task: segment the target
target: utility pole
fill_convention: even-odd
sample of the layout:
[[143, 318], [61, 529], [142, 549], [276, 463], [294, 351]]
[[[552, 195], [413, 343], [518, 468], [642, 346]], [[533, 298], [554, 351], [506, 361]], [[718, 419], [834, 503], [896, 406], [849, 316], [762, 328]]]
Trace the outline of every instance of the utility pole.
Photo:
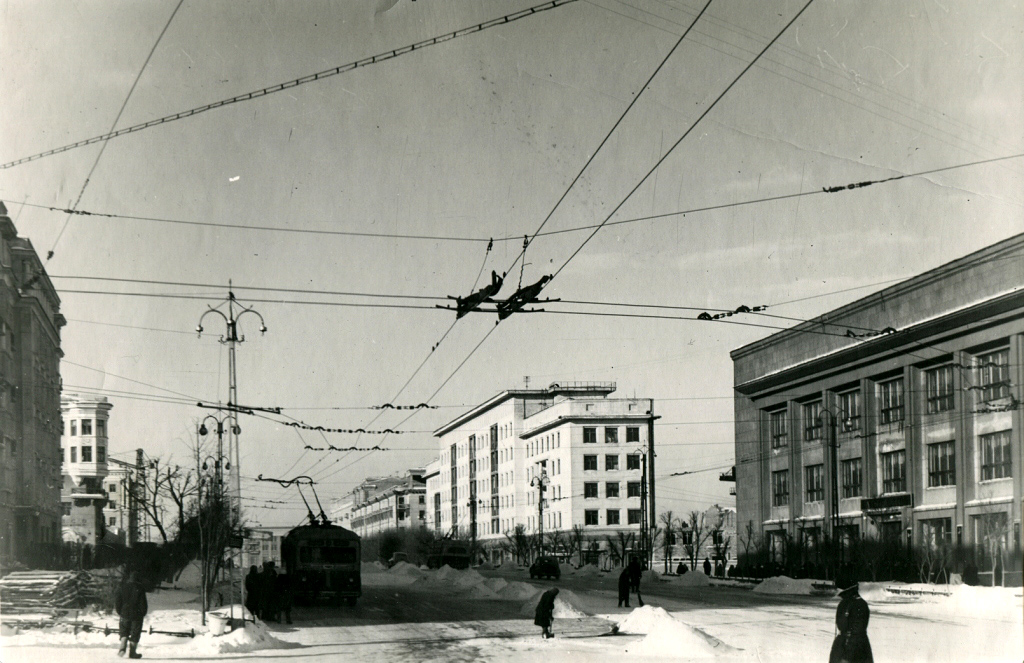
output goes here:
[[[648, 479], [650, 496], [649, 497], [649, 507], [648, 532], [657, 524], [657, 517], [655, 501], [655, 461], [654, 438], [654, 422], [656, 418], [654, 414], [654, 402], [652, 398], [650, 401], [650, 418], [648, 422], [648, 448], [647, 457], [650, 459]], [[649, 537], [652, 545], [648, 546], [645, 550], [648, 557], [648, 567], [650, 568], [653, 564], [653, 537]]]
[[[238, 400], [235, 349], [238, 344], [244, 342], [245, 336], [238, 334], [238, 320], [247, 313], [253, 313], [260, 321], [259, 331], [264, 335], [267, 330], [261, 314], [250, 307], [245, 307], [238, 303], [232, 290], [232, 283], [229, 279], [229, 288], [227, 301], [227, 315], [219, 309], [223, 303], [216, 308], [208, 306], [208, 310], [202, 315], [196, 329], [200, 337], [203, 331], [202, 321], [208, 314], [214, 313], [222, 317], [226, 325], [226, 334], [220, 337], [220, 343], [228, 345], [229, 355], [229, 397], [228, 406], [233, 424], [228, 428], [229, 458], [233, 444], [234, 454], [235, 502], [233, 508], [235, 514], [234, 525], [241, 524], [241, 483], [239, 438], [240, 428], [237, 422], [237, 412]], [[244, 607], [245, 601], [244, 578], [240, 577], [239, 582], [241, 602]], [[239, 549], [238, 562], [242, 561], [241, 549]], [[245, 572], [238, 564], [240, 572]], [[240, 308], [236, 316], [236, 307]]]
[[133, 519], [130, 511], [130, 520], [132, 520], [132, 528], [131, 537], [133, 540], [133, 545], [141, 540], [141, 523], [139, 515], [139, 511], [145, 499], [145, 476], [143, 450], [137, 448], [133, 493], [133, 509], [134, 517]]
[[544, 555], [544, 537], [543, 533], [544, 515], [544, 494], [550, 481], [546, 472], [542, 466], [540, 475], [534, 477], [531, 481], [531, 486], [537, 487], [538, 493], [538, 530], [540, 547], [540, 554]]
[[641, 454], [641, 468], [642, 472], [641, 481], [641, 513], [640, 528], [639, 545], [643, 553], [645, 560], [648, 558], [647, 544], [648, 524], [647, 501], [647, 454]]
[[[831, 506], [830, 510], [831, 524], [831, 532], [833, 551], [833, 558], [838, 565], [842, 560], [842, 551], [840, 546], [839, 493], [839, 486], [840, 478], [839, 474], [838, 453], [837, 421], [835, 413], [830, 413], [831, 424], [829, 429], [832, 478], [831, 485]], [[833, 579], [837, 576], [838, 568], [835, 568]]]

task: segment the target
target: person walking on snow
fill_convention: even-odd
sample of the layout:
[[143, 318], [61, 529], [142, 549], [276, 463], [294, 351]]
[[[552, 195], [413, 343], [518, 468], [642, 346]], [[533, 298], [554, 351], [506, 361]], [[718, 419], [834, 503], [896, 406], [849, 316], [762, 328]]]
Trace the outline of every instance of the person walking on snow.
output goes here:
[[119, 616], [119, 628], [120, 646], [117, 655], [123, 657], [130, 642], [129, 658], [136, 659], [143, 657], [136, 651], [140, 639], [144, 617], [148, 611], [148, 604], [145, 591], [139, 581], [137, 572], [133, 570], [129, 572], [125, 580], [119, 589], [115, 598], [115, 608]]
[[642, 576], [643, 569], [637, 557], [632, 555], [627, 569], [629, 576], [631, 589], [636, 592], [639, 606], [643, 607], [644, 603], [640, 594], [640, 583]]
[[543, 593], [537, 605], [535, 613], [535, 625], [542, 627], [542, 637], [546, 639], [555, 637], [551, 629], [553, 621], [553, 614], [555, 598], [559, 592], [559, 588], [555, 587]]
[[245, 585], [246, 597], [245, 606], [254, 619], [258, 616], [260, 601], [260, 579], [258, 567], [256, 565], [252, 565], [248, 574], [245, 579]]
[[704, 574], [709, 577], [711, 576], [711, 564], [708, 558], [706, 557], [703, 563]]
[[630, 607], [629, 602], [629, 598], [631, 586], [631, 581], [628, 567], [624, 568], [620, 574], [618, 580], [618, 607]]
[[850, 577], [840, 575], [836, 580], [836, 587], [840, 589], [839, 595], [841, 600], [837, 608], [835, 621], [838, 632], [832, 645], [828, 663], [873, 663], [873, 655], [867, 633], [870, 612], [867, 604], [859, 594], [858, 583]]

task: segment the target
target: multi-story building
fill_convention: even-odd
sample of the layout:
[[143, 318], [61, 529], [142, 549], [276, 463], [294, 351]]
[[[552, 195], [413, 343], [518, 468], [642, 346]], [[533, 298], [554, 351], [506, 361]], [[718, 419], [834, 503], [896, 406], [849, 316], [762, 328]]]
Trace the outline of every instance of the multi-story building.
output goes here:
[[65, 429], [65, 433], [61, 438], [63, 484], [61, 492], [61, 500], [63, 508], [63, 528], [75, 534], [79, 542], [94, 546], [103, 539], [107, 523], [104, 510], [108, 505], [107, 479], [108, 475], [108, 429], [109, 413], [112, 408], [106, 397], [84, 396], [66, 394], [60, 400]]
[[353, 494], [347, 494], [341, 498], [333, 501], [328, 508], [328, 513], [331, 523], [351, 530], [351, 525], [353, 501]]
[[60, 463], [60, 328], [67, 323], [59, 311], [60, 301], [39, 257], [28, 239], [19, 237], [4, 205], [0, 201], [0, 559], [16, 559], [31, 565], [43, 562], [61, 540]]
[[350, 528], [362, 537], [390, 530], [423, 528], [427, 527], [426, 514], [426, 487], [423, 468], [409, 469], [404, 476], [375, 478], [364, 480], [352, 493]]
[[751, 523], [771, 540], [773, 553], [781, 555], [787, 538], [813, 545], [836, 524], [837, 535], [878, 537], [910, 546], [944, 541], [975, 547], [982, 559], [979, 567], [999, 568], [1021, 547], [1021, 460], [1024, 393], [1024, 235], [1018, 235], [734, 351], [736, 484], [739, 531]]
[[[431, 505], [431, 524], [436, 532], [475, 540], [497, 560], [505, 537], [523, 525], [526, 534], [560, 532], [565, 535], [577, 524], [585, 529], [588, 540], [606, 549], [607, 537], [640, 530], [642, 520], [643, 468], [648, 461], [654, 420], [652, 399], [607, 398], [616, 389], [615, 383], [562, 382], [543, 389], [518, 389], [503, 391], [436, 430], [440, 451], [435, 471], [428, 473], [428, 501]], [[647, 496], [653, 514], [653, 494]]]
[[107, 501], [103, 509], [103, 516], [106, 532], [125, 545], [128, 541], [128, 531], [130, 524], [130, 502], [129, 489], [131, 485], [131, 471], [125, 467], [109, 468], [109, 472], [103, 482], [107, 495]]

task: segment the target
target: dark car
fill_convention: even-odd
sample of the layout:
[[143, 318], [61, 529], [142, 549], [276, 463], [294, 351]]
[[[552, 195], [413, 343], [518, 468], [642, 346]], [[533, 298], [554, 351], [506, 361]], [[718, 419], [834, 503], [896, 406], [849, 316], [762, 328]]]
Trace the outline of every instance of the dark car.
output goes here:
[[555, 557], [543, 556], [537, 558], [530, 567], [530, 578], [537, 578], [546, 577], [557, 580], [560, 578], [560, 570], [558, 561]]

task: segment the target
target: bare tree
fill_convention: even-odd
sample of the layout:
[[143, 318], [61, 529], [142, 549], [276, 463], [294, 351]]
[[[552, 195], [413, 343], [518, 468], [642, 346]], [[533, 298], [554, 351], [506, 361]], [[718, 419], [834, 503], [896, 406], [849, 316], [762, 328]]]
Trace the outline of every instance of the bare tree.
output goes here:
[[579, 565], [582, 566], [584, 562], [585, 542], [586, 536], [584, 527], [579, 524], [574, 524], [571, 530], [570, 537], [579, 556]]
[[681, 537], [683, 541], [684, 549], [691, 562], [691, 568], [696, 569], [696, 563], [702, 547], [709, 537], [710, 532], [706, 522], [706, 517], [704, 512], [694, 510], [690, 512], [687, 521], [681, 522]]
[[614, 536], [610, 535], [606, 537], [612, 562], [618, 565], [625, 565], [626, 554], [633, 548], [635, 537], [635, 532], [628, 532], [618, 531]]
[[173, 469], [168, 466], [164, 483], [164, 489], [166, 496], [176, 505], [178, 518], [177, 526], [178, 532], [184, 527], [187, 505], [198, 493], [198, 483], [195, 472], [175, 465]]
[[663, 526], [660, 530], [662, 534], [661, 539], [664, 561], [665, 573], [669, 573], [670, 569], [670, 561], [675, 543], [675, 535], [679, 525], [678, 519], [674, 515], [673, 511], [669, 510], [660, 514], [659, 521]]

